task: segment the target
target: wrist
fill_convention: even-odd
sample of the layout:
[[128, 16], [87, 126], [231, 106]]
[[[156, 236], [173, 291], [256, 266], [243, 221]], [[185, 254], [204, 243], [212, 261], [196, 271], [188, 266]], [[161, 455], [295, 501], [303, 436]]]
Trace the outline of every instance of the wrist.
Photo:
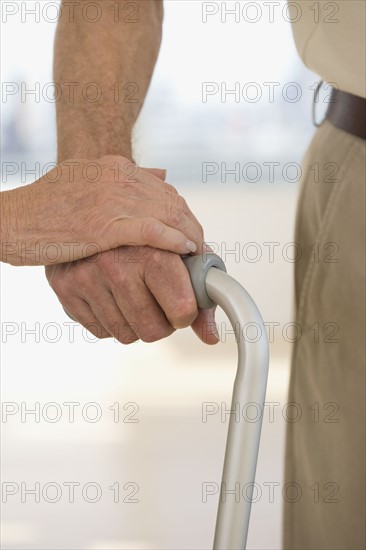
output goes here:
[[0, 261], [9, 263], [9, 256], [13, 257], [14, 253], [18, 246], [14, 237], [15, 231], [13, 226], [14, 224], [14, 212], [12, 207], [14, 199], [14, 191], [4, 191], [0, 193], [0, 211], [1, 215], [0, 230], [1, 234], [0, 235], [1, 246], [0, 253]]
[[132, 149], [131, 144], [105, 145], [101, 143], [96, 144], [90, 143], [85, 144], [81, 142], [76, 147], [69, 143], [63, 144], [59, 142], [58, 147], [57, 158], [58, 164], [69, 159], [84, 159], [95, 160], [104, 156], [108, 155], [121, 156], [132, 160]]
[[[94, 160], [106, 155], [110, 155], [123, 156], [130, 159], [132, 158], [132, 129], [114, 117], [108, 117], [109, 123], [98, 124], [94, 123], [90, 116], [80, 108], [74, 117], [74, 125], [69, 123], [69, 117], [64, 116], [58, 122], [57, 140], [58, 148], [57, 155], [59, 163], [68, 159], [77, 158]], [[69, 133], [64, 131], [64, 127], [70, 127]]]

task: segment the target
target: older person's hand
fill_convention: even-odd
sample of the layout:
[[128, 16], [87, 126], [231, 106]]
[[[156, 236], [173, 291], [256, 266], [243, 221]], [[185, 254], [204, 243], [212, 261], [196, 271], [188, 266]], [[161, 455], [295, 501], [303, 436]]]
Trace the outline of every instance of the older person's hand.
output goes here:
[[[212, 332], [215, 327], [214, 310], [198, 310], [194, 294], [186, 267], [178, 254], [146, 246], [124, 246], [87, 259], [60, 265], [48, 266], [46, 272], [48, 280], [68, 314], [88, 329], [91, 333], [100, 338], [114, 337], [121, 343], [128, 344], [140, 339], [146, 342], [152, 342], [168, 336], [176, 329], [191, 326], [200, 339], [208, 344], [216, 344], [219, 338]], [[202, 228], [191, 213], [187, 211], [187, 216], [195, 229], [188, 231], [197, 244], [199, 253], [203, 251], [203, 235]], [[146, 171], [163, 179], [165, 175], [162, 170], [150, 169]]]
[[47, 265], [73, 261], [125, 245], [145, 245], [185, 255], [202, 247], [202, 230], [183, 199], [174, 188], [155, 175], [153, 170], [149, 171], [137, 167], [126, 158], [117, 156], [106, 156], [94, 161], [80, 159], [63, 162], [33, 184], [1, 193], [1, 261], [16, 265]]
[[146, 342], [152, 342], [168, 336], [176, 329], [191, 326], [202, 341], [211, 344], [217, 343], [218, 339], [211, 331], [214, 326], [214, 310], [202, 310], [198, 311], [188, 272], [180, 256], [171, 252], [156, 249], [149, 247], [133, 247], [129, 246], [103, 253], [93, 261], [83, 260], [46, 268], [47, 279], [66, 310], [73, 319], [79, 322], [98, 338], [107, 338], [112, 336], [122, 343], [128, 344], [140, 339]]

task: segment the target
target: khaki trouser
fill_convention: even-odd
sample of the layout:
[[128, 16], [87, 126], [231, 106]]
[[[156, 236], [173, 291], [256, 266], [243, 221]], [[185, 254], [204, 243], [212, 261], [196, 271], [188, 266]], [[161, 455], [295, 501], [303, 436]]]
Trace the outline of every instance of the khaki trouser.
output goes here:
[[295, 296], [297, 321], [302, 329], [302, 336], [294, 347], [293, 354], [289, 401], [294, 403], [294, 421], [288, 424], [286, 451], [284, 545], [287, 550], [330, 549], [365, 549], [365, 284], [365, 156], [366, 142], [334, 127], [329, 121], [325, 121], [316, 133], [304, 159], [303, 173], [296, 227], [296, 241], [301, 248], [302, 255], [295, 268]]

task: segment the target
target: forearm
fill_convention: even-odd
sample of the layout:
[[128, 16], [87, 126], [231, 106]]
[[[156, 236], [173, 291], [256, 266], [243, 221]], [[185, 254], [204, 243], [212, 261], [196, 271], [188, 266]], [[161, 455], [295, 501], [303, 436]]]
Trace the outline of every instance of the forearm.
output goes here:
[[[74, 18], [68, 9], [62, 9], [62, 15], [58, 24], [55, 41], [54, 80], [62, 92], [57, 103], [57, 123], [58, 157], [59, 162], [68, 158], [82, 158], [95, 159], [107, 154], [123, 155], [128, 158], [132, 157], [131, 135], [133, 127], [144, 101], [160, 47], [163, 12], [162, 2], [153, 0], [132, 1], [98, 0], [100, 7], [100, 19], [93, 23], [87, 21], [81, 5], [74, 13]], [[133, 16], [128, 16], [135, 7], [139, 8]]]

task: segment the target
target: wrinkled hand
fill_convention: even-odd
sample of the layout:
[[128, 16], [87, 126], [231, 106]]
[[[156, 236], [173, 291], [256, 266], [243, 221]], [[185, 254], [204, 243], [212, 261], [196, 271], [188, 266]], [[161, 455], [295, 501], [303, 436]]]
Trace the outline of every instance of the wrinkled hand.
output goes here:
[[93, 262], [93, 258], [46, 268], [48, 281], [66, 310], [73, 319], [79, 322], [98, 338], [107, 338], [112, 336], [122, 343], [127, 344], [140, 339], [146, 342], [152, 342], [168, 336], [176, 329], [191, 326], [203, 341], [212, 344], [218, 341], [212, 333], [214, 318], [214, 310], [198, 311], [188, 272], [180, 256], [171, 252], [159, 250], [149, 247], [133, 247], [129, 246], [105, 252]]
[[195, 251], [202, 238], [202, 233], [196, 220], [183, 199], [174, 188], [155, 175], [154, 170], [148, 171], [137, 167], [126, 158], [117, 156], [106, 156], [94, 161], [81, 159], [63, 162], [33, 184], [1, 193], [1, 237], [2, 243], [1, 260], [16, 265], [48, 265], [77, 260], [127, 244], [146, 245], [183, 254]]
[[[152, 342], [168, 336], [176, 329], [191, 326], [200, 339], [209, 344], [217, 344], [218, 338], [214, 332], [214, 309], [197, 311], [197, 306], [187, 269], [178, 254], [149, 247], [126, 246], [104, 252], [97, 256], [71, 263], [46, 267], [46, 274], [49, 282], [68, 314], [99, 338], [113, 337], [125, 345], [140, 339], [146, 342]], [[198, 243], [198, 252], [202, 252], [203, 240], [202, 228], [191, 213], [191, 219], [201, 236]], [[148, 169], [148, 171], [164, 179], [164, 171]]]

